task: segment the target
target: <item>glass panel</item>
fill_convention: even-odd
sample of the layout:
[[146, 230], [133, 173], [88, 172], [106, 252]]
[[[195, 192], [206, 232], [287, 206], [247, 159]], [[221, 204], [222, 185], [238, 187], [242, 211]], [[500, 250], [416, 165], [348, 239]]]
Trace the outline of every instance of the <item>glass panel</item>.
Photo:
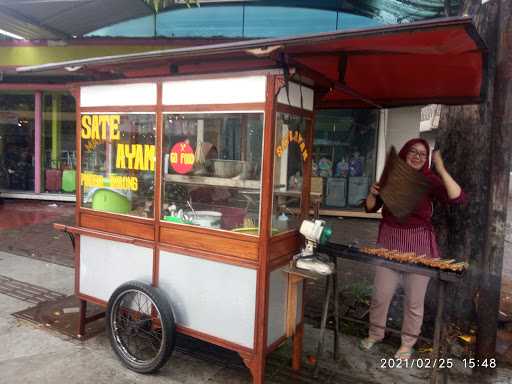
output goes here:
[[384, 25], [384, 21], [368, 17], [361, 16], [348, 13], [341, 13], [341, 11], [338, 15], [337, 29], [340, 30], [352, 29], [367, 28], [376, 27], [382, 25]]
[[262, 144], [263, 138], [263, 113], [206, 113], [202, 114], [164, 114], [163, 169], [164, 175], [163, 179], [162, 218], [166, 221], [234, 231], [254, 235], [258, 235], [260, 200]]
[[75, 100], [71, 95], [64, 93], [50, 93], [43, 96], [43, 104], [42, 158], [42, 183], [41, 190], [49, 192], [54, 192], [75, 193], [76, 189], [76, 148]]
[[118, 23], [108, 26], [102, 28], [84, 35], [87, 37], [97, 36], [122, 37], [155, 37], [155, 18], [152, 14], [151, 16], [146, 16]]
[[340, 208], [360, 206], [361, 200], [366, 197], [369, 187], [375, 178], [376, 158], [376, 145], [379, 114], [377, 110], [327, 110], [317, 112], [313, 149], [312, 186], [316, 185], [319, 191], [323, 191], [325, 197], [323, 203], [324, 207]]
[[155, 114], [92, 114], [84, 113], [81, 117], [82, 168], [81, 172], [82, 206], [96, 210], [142, 217], [154, 217], [153, 208], [155, 156]]
[[329, 31], [335, 31], [337, 26], [337, 14], [335, 11], [293, 7], [263, 6], [245, 6], [245, 13], [244, 37], [274, 37], [318, 33]]
[[298, 229], [300, 225], [299, 219], [303, 184], [304, 167], [310, 154], [305, 142], [307, 122], [304, 118], [284, 113], [278, 112], [276, 116], [275, 146], [274, 155], [274, 179], [273, 196], [272, 219], [272, 234], [276, 234], [282, 232], [293, 229]]
[[162, 13], [157, 15], [157, 32], [159, 36], [182, 37], [216, 36], [233, 37], [239, 37], [243, 36], [243, 6], [231, 6], [221, 5], [223, 6], [193, 8], [177, 10]]
[[35, 133], [34, 124], [34, 98], [33, 94], [14, 92], [4, 92], [0, 94], [0, 189], [15, 191], [34, 191], [34, 137]]

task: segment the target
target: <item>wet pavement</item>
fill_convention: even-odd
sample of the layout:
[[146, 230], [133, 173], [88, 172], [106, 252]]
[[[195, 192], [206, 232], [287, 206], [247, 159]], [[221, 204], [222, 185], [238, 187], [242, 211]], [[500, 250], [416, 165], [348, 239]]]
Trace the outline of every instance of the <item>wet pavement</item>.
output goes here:
[[[14, 318], [11, 314], [30, 306], [28, 302], [9, 296], [1, 296], [0, 306], [0, 382], [12, 384], [71, 383], [88, 383], [93, 382], [97, 384], [145, 383], [217, 383], [246, 384], [251, 382], [249, 371], [243, 366], [237, 356], [228, 351], [214, 352], [206, 346], [190, 340], [180, 341], [171, 358], [161, 371], [152, 375], [139, 375], [123, 367], [112, 351], [105, 332], [85, 341], [79, 341], [54, 331], [44, 324], [38, 325]], [[286, 344], [270, 355], [267, 361], [266, 384], [311, 384], [378, 383], [382, 384], [401, 383], [427, 383], [430, 371], [424, 368], [400, 367], [390, 368], [390, 360], [395, 348], [387, 344], [378, 345], [373, 352], [363, 352], [357, 348], [358, 338], [342, 335], [340, 361], [332, 360], [332, 333], [327, 331], [325, 355], [320, 361], [320, 369], [318, 379], [312, 376], [313, 366], [306, 364], [307, 356], [315, 356], [319, 330], [307, 324], [305, 328], [304, 353], [304, 367], [298, 374], [290, 370], [290, 345]], [[73, 278], [73, 269], [37, 260], [32, 260], [0, 252], [0, 270], [12, 279], [23, 279], [30, 284], [41, 285], [51, 276], [50, 288], [64, 296], [72, 292]], [[512, 369], [499, 367], [492, 378], [484, 380], [473, 375], [468, 368], [464, 368], [461, 361], [453, 359], [454, 366], [448, 371], [449, 383], [511, 383]]]
[[[104, 333], [82, 342], [56, 332], [43, 324], [38, 326], [23, 320], [17, 320], [10, 314], [31, 308], [32, 304], [21, 297], [0, 294], [0, 344], [4, 346], [0, 351], [0, 383], [49, 383], [58, 382], [81, 383], [124, 383], [128, 382], [147, 383], [250, 383], [250, 377], [247, 369], [238, 361], [222, 353], [212, 353], [196, 344], [179, 346], [168, 363], [158, 375], [142, 376], [124, 369], [114, 355]], [[10, 220], [16, 213], [14, 204], [7, 201], [0, 209], [0, 220], [7, 228], [0, 229], [0, 277], [43, 287], [62, 295], [72, 295], [74, 274], [72, 249], [68, 237], [52, 229], [52, 221], [73, 224], [74, 205], [70, 204], [39, 202], [18, 203], [24, 218], [19, 220]], [[430, 373], [426, 369], [382, 368], [383, 362], [392, 357], [396, 346], [396, 340], [387, 341], [370, 353], [364, 353], [357, 348], [358, 337], [343, 335], [341, 361], [334, 362], [330, 349], [332, 342], [328, 340], [325, 358], [320, 361], [320, 377], [316, 380], [312, 375], [312, 366], [307, 364], [307, 356], [315, 356], [318, 330], [319, 297], [323, 297], [323, 284], [308, 285], [307, 320], [305, 335], [304, 368], [298, 375], [289, 369], [290, 345], [285, 345], [268, 358], [267, 383], [425, 383]], [[379, 222], [360, 219], [332, 219], [336, 242], [351, 243], [354, 238], [370, 243], [375, 237]], [[497, 370], [496, 375], [486, 381], [471, 374], [470, 370], [463, 368], [461, 360], [456, 360], [456, 367], [449, 370], [450, 382], [459, 383], [481, 382], [512, 383], [512, 371], [506, 366]], [[364, 264], [347, 262], [341, 263], [344, 282], [353, 292], [371, 283], [373, 273]], [[501, 330], [501, 338], [512, 342], [511, 332]], [[506, 259], [504, 273], [509, 273], [511, 263]], [[508, 247], [505, 258], [511, 253]], [[327, 337], [332, 338], [330, 331]]]
[[74, 263], [71, 243], [67, 235], [53, 229], [53, 223], [74, 224], [75, 205], [71, 203], [61, 203], [4, 199], [4, 203], [0, 205], [0, 251], [42, 260], [61, 265], [73, 267]]

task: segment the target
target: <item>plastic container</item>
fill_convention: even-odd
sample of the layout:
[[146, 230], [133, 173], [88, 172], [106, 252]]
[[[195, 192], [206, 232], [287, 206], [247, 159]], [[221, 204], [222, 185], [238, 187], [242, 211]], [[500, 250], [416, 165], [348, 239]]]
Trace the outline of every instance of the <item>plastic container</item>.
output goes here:
[[243, 166], [243, 162], [235, 160], [223, 160], [215, 159], [217, 160], [212, 160], [214, 172], [214, 176], [224, 178], [229, 178], [237, 176], [242, 172]]
[[221, 223], [222, 213], [215, 211], [188, 211], [184, 214], [191, 218], [191, 224], [211, 228], [221, 228]]
[[59, 192], [61, 191], [62, 183], [62, 171], [59, 169], [46, 169], [45, 172], [45, 189], [49, 192]]
[[128, 213], [131, 209], [131, 203], [129, 199], [125, 196], [117, 192], [107, 189], [97, 189], [92, 198], [92, 209], [102, 211], [117, 213]]
[[62, 171], [62, 190], [65, 192], [71, 193], [76, 191], [76, 171], [67, 169]]
[[283, 212], [277, 217], [276, 224], [277, 229], [278, 229], [281, 231], [286, 231], [288, 228], [289, 219], [287, 215]]
[[234, 228], [241, 227], [243, 224], [244, 219], [246, 215], [246, 209], [242, 208], [234, 207], [219, 207], [219, 211], [222, 213], [221, 224], [222, 228], [230, 230]]

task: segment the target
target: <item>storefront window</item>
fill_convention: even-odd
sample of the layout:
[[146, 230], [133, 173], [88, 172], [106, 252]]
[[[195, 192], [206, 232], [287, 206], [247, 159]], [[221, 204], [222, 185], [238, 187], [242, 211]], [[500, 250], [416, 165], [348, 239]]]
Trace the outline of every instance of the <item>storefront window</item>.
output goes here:
[[34, 191], [34, 186], [34, 97], [32, 93], [8, 92], [0, 93], [0, 189], [11, 191]]
[[81, 170], [82, 206], [96, 210], [149, 218], [154, 217], [153, 208], [154, 186], [154, 172], [156, 163], [155, 134], [156, 130], [154, 114], [124, 114], [118, 113], [98, 114], [82, 113], [81, 118], [81, 149], [82, 153]]
[[75, 112], [75, 100], [71, 95], [64, 93], [44, 93], [43, 104], [42, 158], [42, 173], [41, 177], [42, 183], [41, 190], [54, 193], [61, 192], [74, 194], [76, 190], [76, 153], [75, 149], [76, 145]]
[[263, 113], [207, 113], [203, 114], [164, 114], [163, 177], [162, 220], [171, 222], [232, 231], [254, 235], [259, 234], [259, 223], [263, 119]]
[[329, 111], [319, 111], [316, 116], [316, 123], [313, 149], [312, 184], [319, 186], [324, 195], [323, 206], [327, 208], [351, 208], [360, 207], [362, 200], [366, 197], [370, 184], [375, 180], [376, 156], [376, 146], [378, 123], [378, 110], [331, 110]]
[[306, 134], [307, 120], [301, 117], [296, 116], [284, 113], [277, 113], [276, 119], [274, 162], [274, 180], [273, 197], [272, 220], [272, 234], [276, 234], [282, 232], [292, 229], [296, 229], [300, 226], [300, 222], [299, 218], [303, 185], [303, 178], [305, 165], [311, 155], [310, 150], [306, 144]]

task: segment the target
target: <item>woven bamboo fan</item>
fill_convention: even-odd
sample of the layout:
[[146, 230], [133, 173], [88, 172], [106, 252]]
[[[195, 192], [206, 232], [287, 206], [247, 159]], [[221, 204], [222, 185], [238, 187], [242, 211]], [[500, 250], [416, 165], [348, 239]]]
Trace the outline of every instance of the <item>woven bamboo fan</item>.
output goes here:
[[394, 216], [400, 219], [404, 218], [411, 213], [430, 188], [430, 184], [427, 178], [420, 172], [416, 171], [409, 166], [398, 156], [394, 147], [392, 147], [388, 155], [383, 173], [379, 182], [380, 186], [380, 196], [387, 207]]

